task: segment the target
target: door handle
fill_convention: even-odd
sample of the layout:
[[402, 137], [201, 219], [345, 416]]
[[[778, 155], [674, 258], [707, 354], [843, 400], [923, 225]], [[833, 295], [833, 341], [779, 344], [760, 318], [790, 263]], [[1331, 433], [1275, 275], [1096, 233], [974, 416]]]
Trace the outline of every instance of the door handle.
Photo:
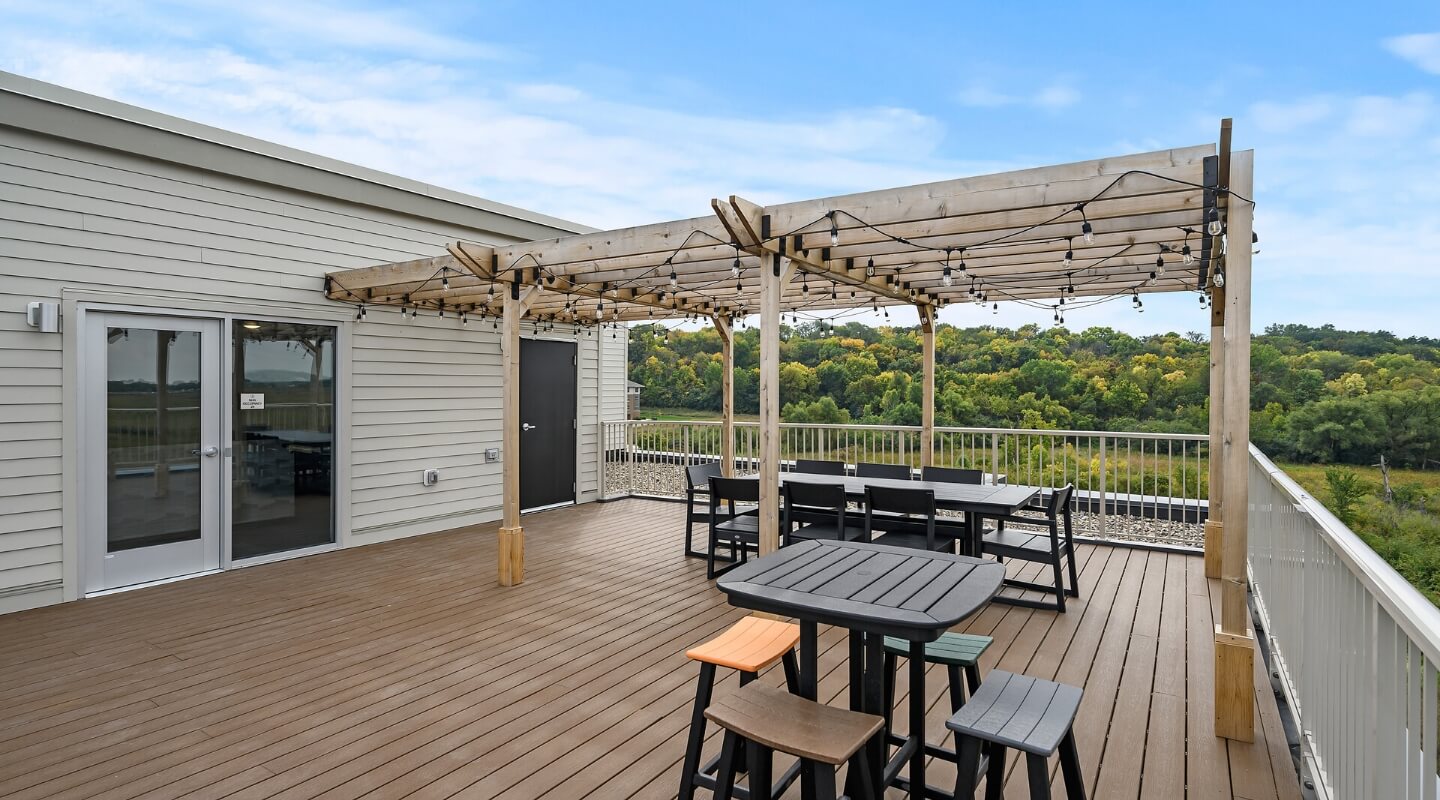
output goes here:
[[527, 423], [522, 423], [522, 431], [528, 431], [536, 429], [538, 427]]
[[219, 452], [219, 448], [216, 446], [212, 446], [202, 449], [194, 449], [190, 450], [190, 455], [203, 455], [206, 457], [215, 457]]

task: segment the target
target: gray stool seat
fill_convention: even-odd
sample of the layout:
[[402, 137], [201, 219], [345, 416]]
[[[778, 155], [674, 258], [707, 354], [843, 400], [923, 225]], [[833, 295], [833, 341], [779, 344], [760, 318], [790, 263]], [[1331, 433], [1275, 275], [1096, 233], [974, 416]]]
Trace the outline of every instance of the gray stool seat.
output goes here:
[[994, 669], [966, 704], [945, 723], [956, 734], [959, 762], [955, 795], [956, 799], [973, 797], [981, 749], [985, 749], [989, 758], [987, 797], [999, 797], [998, 788], [1004, 779], [1005, 750], [1014, 749], [1025, 753], [1032, 800], [1050, 797], [1047, 758], [1059, 750], [1067, 797], [1084, 800], [1084, 789], [1072, 727], [1084, 692], [1076, 687]]

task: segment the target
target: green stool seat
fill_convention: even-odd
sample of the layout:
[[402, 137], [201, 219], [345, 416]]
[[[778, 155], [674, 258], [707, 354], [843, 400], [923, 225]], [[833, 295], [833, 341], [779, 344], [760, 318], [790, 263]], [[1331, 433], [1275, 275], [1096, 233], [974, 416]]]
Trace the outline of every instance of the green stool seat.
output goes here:
[[[980, 656], [993, 643], [993, 638], [979, 635], [952, 633], [946, 632], [940, 639], [925, 644], [925, 661], [956, 667], [971, 667], [976, 665]], [[897, 656], [908, 657], [910, 649], [910, 641], [893, 637], [884, 637], [884, 648], [886, 653]]]

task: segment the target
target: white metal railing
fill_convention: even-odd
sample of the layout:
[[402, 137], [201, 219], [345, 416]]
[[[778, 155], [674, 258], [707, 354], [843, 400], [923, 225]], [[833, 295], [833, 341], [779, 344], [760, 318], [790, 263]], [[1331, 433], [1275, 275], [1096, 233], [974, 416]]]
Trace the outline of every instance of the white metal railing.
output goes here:
[[1249, 568], [1253, 594], [1271, 658], [1303, 734], [1309, 769], [1321, 797], [1436, 799], [1440, 732], [1437, 728], [1437, 696], [1440, 692], [1440, 611], [1348, 528], [1251, 444], [1250, 451]]
[[[993, 480], [1055, 488], [1071, 483], [1076, 485], [1077, 533], [1096, 537], [1150, 540], [1191, 547], [1200, 544], [1208, 490], [1208, 438], [1203, 435], [1125, 432], [940, 427], [934, 433], [934, 465], [982, 469]], [[684, 466], [719, 459], [722, 429], [718, 421], [621, 421], [601, 423], [604, 482], [606, 496], [633, 494], [676, 497], [685, 494]], [[800, 458], [920, 466], [922, 429], [914, 426], [782, 423], [780, 451], [785, 468]], [[758, 423], [736, 422], [734, 452], [741, 473], [754, 468], [758, 454]]]
[[[200, 437], [201, 416], [199, 406], [178, 406], [166, 408], [165, 439], [192, 443], [160, 446], [159, 413], [155, 408], [111, 408], [107, 411], [108, 445], [116, 462], [149, 464], [170, 460], [183, 459]], [[247, 410], [236, 425], [264, 424], [266, 428], [274, 430], [332, 430], [333, 403], [271, 403], [262, 410]]]

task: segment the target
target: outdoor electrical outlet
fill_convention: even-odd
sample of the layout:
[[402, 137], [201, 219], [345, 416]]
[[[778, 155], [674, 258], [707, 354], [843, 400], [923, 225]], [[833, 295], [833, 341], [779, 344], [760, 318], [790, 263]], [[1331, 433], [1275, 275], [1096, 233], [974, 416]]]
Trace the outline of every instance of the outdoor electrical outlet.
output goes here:
[[437, 469], [427, 469], [423, 471], [422, 482], [424, 486], [433, 486], [439, 481], [439, 474]]
[[485, 463], [491, 463], [498, 462], [500, 458], [500, 452], [498, 448], [487, 448], [484, 452]]

